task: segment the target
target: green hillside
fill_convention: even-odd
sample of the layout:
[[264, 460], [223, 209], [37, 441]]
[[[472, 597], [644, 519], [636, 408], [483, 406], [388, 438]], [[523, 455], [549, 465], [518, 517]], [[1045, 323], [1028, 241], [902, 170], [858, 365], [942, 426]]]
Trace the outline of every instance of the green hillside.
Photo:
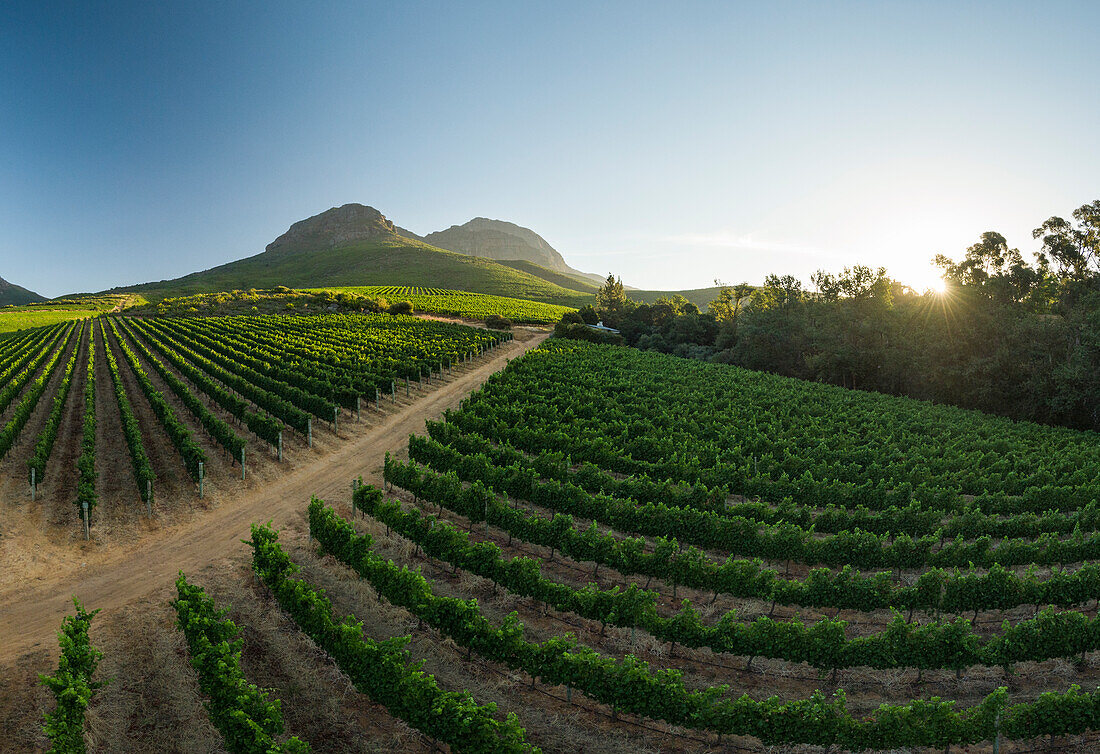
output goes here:
[[590, 295], [549, 282], [527, 272], [484, 259], [438, 249], [427, 244], [395, 236], [390, 238], [357, 241], [340, 247], [311, 250], [274, 250], [175, 279], [115, 289], [119, 291], [139, 292], [151, 300], [238, 289], [286, 287], [304, 288], [383, 285], [437, 287], [527, 299], [568, 306], [580, 306], [592, 300]]
[[710, 302], [716, 299], [721, 289], [717, 287], [709, 287], [707, 288], [682, 290], [674, 291], [646, 290], [627, 290], [626, 295], [629, 299], [652, 305], [658, 298], [667, 298], [678, 294], [695, 304], [701, 311], [706, 312]]
[[116, 311], [145, 302], [141, 296], [125, 295], [82, 295], [37, 302], [21, 306], [7, 306], [0, 308], [0, 333], [14, 332], [19, 330], [55, 324], [59, 322], [95, 316], [104, 312]]
[[416, 312], [424, 312], [479, 320], [494, 314], [507, 318], [517, 323], [540, 324], [550, 324], [559, 321], [564, 313], [576, 310], [570, 307], [516, 298], [433, 288], [393, 286], [356, 286], [318, 289], [374, 298], [384, 298], [390, 302], [407, 301], [413, 305]]
[[21, 286], [13, 284], [0, 277], [0, 306], [17, 306], [43, 301], [46, 299], [40, 295]]
[[594, 293], [600, 286], [588, 280], [582, 275], [558, 272], [526, 260], [498, 260], [498, 263], [533, 275], [553, 284], [579, 291], [590, 293]]

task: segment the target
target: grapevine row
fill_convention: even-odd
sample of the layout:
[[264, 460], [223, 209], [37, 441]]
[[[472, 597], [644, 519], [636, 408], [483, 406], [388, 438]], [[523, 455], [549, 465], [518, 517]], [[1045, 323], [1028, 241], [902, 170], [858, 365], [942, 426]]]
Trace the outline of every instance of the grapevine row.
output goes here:
[[[234, 359], [254, 370], [261, 372], [266, 376], [320, 396], [327, 396], [341, 406], [350, 410], [357, 409], [359, 392], [324, 379], [313, 377], [301, 368], [305, 365], [299, 363], [290, 368], [285, 368], [279, 363], [285, 360], [285, 355], [264, 347], [255, 342], [250, 343], [227, 334], [220, 334], [218, 338], [210, 337], [200, 321], [169, 320], [158, 323], [172, 328], [174, 332], [221, 354]], [[257, 354], [264, 358], [256, 358], [249, 354]]]
[[995, 545], [988, 535], [969, 542], [959, 537], [947, 543], [937, 536], [920, 537], [879, 535], [854, 529], [819, 537], [814, 532], [789, 523], [765, 524], [744, 517], [693, 508], [678, 508], [660, 504], [636, 505], [633, 501], [592, 494], [569, 482], [541, 481], [535, 470], [521, 466], [497, 467], [484, 455], [466, 456], [431, 439], [413, 435], [409, 444], [409, 458], [445, 471], [453, 471], [468, 482], [477, 481], [540, 506], [592, 519], [624, 532], [673, 537], [698, 546], [781, 561], [838, 567], [915, 569], [929, 566], [950, 567], [1076, 563], [1100, 558], [1100, 531], [1085, 536], [1078, 530], [1067, 541], [1046, 532], [1034, 542], [1008, 538]]
[[1078, 612], [1041, 611], [1034, 619], [1020, 622], [985, 640], [979, 637], [965, 618], [916, 626], [897, 615], [883, 632], [852, 639], [846, 638], [844, 620], [823, 619], [807, 626], [797, 619], [780, 623], [764, 616], [747, 623], [736, 621], [736, 611], [729, 611], [713, 625], [707, 627], [688, 599], [683, 601], [680, 612], [668, 619], [656, 613], [656, 592], [644, 591], [632, 584], [627, 590], [575, 589], [542, 576], [538, 561], [528, 558], [502, 559], [499, 547], [491, 543], [470, 544], [467, 534], [429, 515], [422, 517], [417, 511], [405, 512], [394, 502], [384, 502], [379, 489], [361, 486], [354, 494], [354, 506], [420, 546], [427, 554], [497, 583], [509, 591], [607, 625], [643, 630], [663, 641], [694, 648], [706, 647], [714, 652], [748, 657], [750, 663], [756, 656], [806, 663], [823, 671], [862, 666], [876, 668], [962, 669], [976, 665], [1002, 667], [1010, 674], [1015, 663], [1081, 656], [1100, 647], [1100, 619], [1090, 619]]
[[1077, 733], [1100, 727], [1100, 692], [1082, 694], [1076, 686], [1064, 694], [1046, 693], [1035, 702], [1006, 707], [1007, 693], [1002, 687], [976, 706], [957, 713], [952, 703], [936, 699], [900, 705], [881, 705], [874, 717], [855, 719], [848, 711], [841, 691], [830, 701], [817, 691], [808, 699], [784, 702], [775, 697], [760, 702], [744, 695], [736, 699], [726, 698], [727, 686], [688, 691], [677, 670], [654, 670], [631, 655], [621, 660], [605, 657], [565, 636], [534, 644], [522, 638], [523, 627], [512, 614], [496, 629], [480, 614], [476, 602], [435, 596], [426, 578], [375, 555], [369, 536], [360, 534], [316, 499], [310, 505], [310, 532], [326, 550], [369, 582], [383, 598], [406, 609], [459, 644], [486, 658], [524, 672], [550, 685], [566, 685], [616, 709], [680, 726], [726, 734], [755, 736], [768, 745], [800, 743], [854, 750], [973, 744], [994, 738], [999, 731], [1009, 738], [1029, 738], [1048, 733]]
[[[282, 397], [288, 403], [323, 420], [331, 420], [337, 405], [322, 397], [262, 373], [247, 364], [248, 358], [230, 351], [229, 356], [222, 352], [228, 349], [212, 347], [202, 338], [191, 337], [185, 351], [202, 357], [206, 362], [199, 361], [200, 365], [207, 362], [221, 368], [225, 374], [229, 374], [274, 396]], [[178, 336], [157, 320], [141, 321], [141, 326], [146, 327], [160, 337], [164, 337], [170, 344], [179, 346], [178, 341], [171, 339]]]
[[115, 357], [112, 351], [101, 319], [99, 325], [104, 348], [104, 356], [107, 362], [120, 414], [121, 424], [128, 449], [135, 480], [142, 502], [151, 503], [151, 485], [156, 476], [145, 450], [138, 421], [133, 411], [131, 403], [126, 393]]
[[65, 335], [66, 331], [71, 332], [72, 326], [61, 326], [34, 346], [30, 348], [25, 356], [9, 370], [7, 375], [0, 375], [0, 406], [0, 413], [3, 413], [31, 380]]
[[81, 323], [75, 327], [77, 332], [72, 354], [65, 368], [61, 384], [54, 398], [51, 410], [45, 425], [38, 436], [32, 456], [27, 462], [28, 473], [33, 470], [36, 485], [45, 479], [45, 471], [55, 443], [75, 372], [75, 368], [81, 348], [85, 325]]
[[[199, 464], [206, 461], [206, 454], [194, 439], [190, 430], [176, 415], [169, 403], [155, 386], [143, 369], [137, 357], [124, 340], [118, 337], [118, 332], [112, 320], [111, 324], [121, 350], [154, 414], [160, 422], [172, 443], [180, 454], [191, 477], [197, 481], [200, 477]], [[150, 361], [155, 365], [160, 362]]]
[[[218, 405], [243, 422], [257, 436], [272, 444], [277, 444], [282, 428], [282, 423], [268, 416], [252, 411], [244, 400], [224, 388], [175, 354], [164, 350], [157, 350], [175, 365], [195, 385]], [[228, 450], [234, 459], [239, 459], [241, 450], [245, 444], [225, 422], [215, 416], [192, 392], [185, 382], [169, 370], [134, 333], [127, 321], [120, 319], [119, 324], [154, 369], [215, 439]], [[136, 357], [131, 363], [137, 364]], [[116, 324], [112, 318], [112, 327]]]
[[235, 754], [253, 754], [260, 751], [269, 754], [305, 754], [311, 751], [310, 746], [296, 737], [280, 744], [275, 740], [285, 732], [279, 700], [269, 700], [267, 694], [245, 678], [239, 664], [243, 641], [237, 628], [226, 616], [227, 610], [219, 610], [201, 587], [189, 584], [181, 572], [176, 582], [178, 598], [171, 602], [178, 616], [177, 625], [186, 637], [193, 667], [198, 673], [199, 687], [209, 700], [205, 705], [212, 723], [223, 736], [227, 750]]
[[87, 369], [84, 391], [84, 407], [81, 451], [77, 461], [78, 477], [77, 496], [74, 502], [79, 512], [86, 505], [89, 512], [95, 508], [98, 500], [96, 489], [97, 473], [95, 469], [96, 433], [96, 421], [95, 350], [94, 329], [89, 334]]
[[62, 627], [58, 634], [61, 653], [57, 674], [51, 676], [39, 675], [40, 680], [55, 696], [57, 704], [56, 710], [46, 714], [44, 729], [52, 744], [51, 752], [62, 754], [82, 754], [86, 751], [83, 736], [85, 711], [94, 693], [107, 682], [92, 680], [103, 654], [90, 644], [88, 633], [91, 620], [99, 611], [88, 612], [74, 597], [76, 615], [63, 618]]
[[63, 342], [53, 352], [46, 364], [41, 375], [36, 378], [14, 409], [13, 415], [6, 425], [0, 430], [0, 458], [3, 458], [15, 443], [38, 403], [54, 373], [57, 365], [65, 351], [75, 328], [70, 326]]
[[852, 391], [645, 352], [574, 342], [548, 341], [521, 364], [513, 365], [468, 402], [456, 420], [463, 427], [527, 451], [556, 450], [620, 473], [696, 481], [746, 495], [780, 499], [789, 496], [810, 507], [865, 505], [871, 509], [905, 504], [911, 498], [949, 510], [972, 504], [961, 496], [970, 494], [985, 513], [1076, 509], [1100, 497], [1100, 451], [1086, 433], [1028, 424], [926, 403]]
[[468, 692], [447, 692], [440, 688], [433, 676], [423, 673], [419, 663], [410, 664], [406, 645], [409, 637], [397, 637], [378, 642], [363, 636], [361, 624], [351, 616], [336, 618], [329, 599], [305, 582], [291, 577], [298, 570], [278, 544], [278, 534], [265, 527], [253, 525], [250, 543], [253, 549], [253, 568], [298, 626], [329, 654], [349, 677], [356, 688], [387, 708], [391, 713], [432, 738], [449, 744], [454, 751], [481, 754], [536, 752], [540, 751], [525, 741], [525, 732], [511, 712], [502, 723], [495, 718], [496, 704], [478, 705]]
[[[247, 400], [279, 419], [304, 435], [310, 431], [310, 417], [308, 413], [292, 405], [275, 394], [252, 385], [249, 381], [230, 372], [167, 336], [159, 336], [140, 320], [131, 320], [133, 328], [156, 350], [176, 366], [191, 380], [229, 411], [243, 420], [251, 413], [247, 407]], [[275, 445], [278, 440], [272, 427], [268, 427], [262, 438]], [[234, 390], [238, 395], [233, 394], [218, 386], [219, 382]]]
[[702, 509], [726, 516], [739, 516], [769, 524], [785, 522], [820, 533], [832, 533], [857, 529], [881, 535], [903, 533], [913, 537], [935, 534], [950, 541], [961, 536], [965, 541], [982, 537], [1035, 538], [1044, 533], [1069, 534], [1076, 530], [1100, 531], [1100, 505], [1095, 501], [1080, 509], [1068, 512], [1049, 510], [1039, 515], [1029, 512], [1003, 517], [986, 514], [976, 507], [968, 507], [944, 520], [944, 510], [926, 507], [915, 500], [905, 505], [874, 510], [861, 506], [851, 509], [829, 505], [818, 512], [787, 497], [775, 505], [762, 502], [727, 503], [728, 489], [709, 488], [702, 483], [652, 479], [644, 475], [618, 478], [585, 461], [575, 472], [569, 457], [559, 452], [541, 451], [536, 456], [529, 456], [506, 444], [498, 446], [480, 435], [462, 432], [454, 423], [428, 421], [426, 430], [431, 438], [466, 455], [485, 454], [495, 466], [519, 465], [533, 469], [542, 477], [579, 486], [589, 492], [631, 499], [640, 503], [662, 503], [670, 507]]
[[548, 519], [516, 510], [478, 481], [465, 488], [457, 476], [399, 462], [387, 456], [384, 467], [385, 481], [475, 521], [485, 521], [522, 540], [559, 550], [573, 559], [607, 565], [626, 575], [640, 575], [711, 592], [783, 604], [868, 611], [889, 608], [908, 610], [910, 618], [914, 610], [954, 613], [995, 609], [1003, 610], [1026, 604], [1069, 607], [1100, 598], [1100, 566], [1088, 563], [1072, 573], [1055, 569], [1043, 579], [1030, 572], [1022, 578], [996, 564], [985, 574], [932, 569], [923, 573], [911, 587], [892, 584], [888, 573], [865, 575], [846, 567], [835, 573], [826, 568], [812, 569], [803, 581], [782, 579], [776, 570], [763, 567], [762, 561], [729, 559], [716, 564], [695, 548], [680, 549], [675, 541], [660, 536], [652, 552], [646, 552], [643, 538], [617, 538], [592, 528], [579, 532], [569, 515], [557, 514]]

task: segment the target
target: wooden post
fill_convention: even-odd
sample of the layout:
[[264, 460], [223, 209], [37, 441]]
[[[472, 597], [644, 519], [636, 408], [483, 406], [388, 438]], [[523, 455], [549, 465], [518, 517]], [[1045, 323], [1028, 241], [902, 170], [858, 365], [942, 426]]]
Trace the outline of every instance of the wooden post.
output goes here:
[[241, 479], [244, 480], [245, 478], [245, 449], [243, 446], [241, 449], [241, 459], [240, 459], [242, 471]]
[[35, 501], [36, 493], [36, 468], [32, 467], [31, 470], [30, 486], [31, 488], [31, 499], [33, 503]]
[[338, 427], [338, 419], [339, 407], [334, 405], [333, 426], [333, 430], [334, 434], [337, 433]]
[[382, 391], [376, 387], [376, 408], [381, 409], [381, 399]]
[[360, 421], [361, 403], [360, 404], [361, 398], [357, 394], [356, 399], [356, 422]]
[[82, 501], [83, 519], [85, 541], [90, 538], [89, 521], [89, 505], [87, 501]]
[[283, 435], [280, 429], [277, 440], [277, 460], [282, 463], [283, 460]]
[[410, 394], [410, 379], [407, 375], [405, 378], [406, 386], [406, 392], [407, 398]]
[[393, 403], [396, 403], [396, 385], [395, 381], [391, 380], [391, 395]]
[[312, 421], [311, 417], [307, 419], [307, 439], [308, 447], [312, 449]]
[[201, 500], [204, 496], [204, 462], [199, 462], [198, 466], [199, 484], [199, 496]]
[[151, 518], [152, 494], [152, 480], [147, 479], [146, 498], [146, 503], [147, 513]]

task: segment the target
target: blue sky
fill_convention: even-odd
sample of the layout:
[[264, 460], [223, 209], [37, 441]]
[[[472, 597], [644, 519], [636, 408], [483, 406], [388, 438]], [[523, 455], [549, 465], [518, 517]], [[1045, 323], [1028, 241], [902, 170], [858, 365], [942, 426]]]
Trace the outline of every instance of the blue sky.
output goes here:
[[768, 271], [800, 276], [853, 263], [883, 265], [905, 283], [928, 284], [933, 254], [959, 255], [986, 230], [998, 230], [1025, 252], [1036, 248], [1029, 231], [1045, 219], [1100, 197], [1099, 3], [300, 3], [188, 3], [20, 3], [0, 6], [0, 277], [50, 295], [169, 278], [259, 252], [294, 221], [349, 201], [375, 206], [398, 224], [423, 234], [480, 216], [510, 220], [538, 231], [577, 268], [620, 274], [629, 285], [667, 289], [710, 285], [712, 280], [759, 282]]

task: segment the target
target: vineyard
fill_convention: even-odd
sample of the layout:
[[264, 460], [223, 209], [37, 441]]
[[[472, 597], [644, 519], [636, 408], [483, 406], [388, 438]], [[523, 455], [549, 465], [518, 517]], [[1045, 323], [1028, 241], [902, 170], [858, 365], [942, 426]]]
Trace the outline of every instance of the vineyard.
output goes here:
[[346, 428], [369, 425], [370, 416], [447, 374], [510, 336], [444, 323], [384, 315], [318, 315], [306, 317], [258, 317], [142, 319], [109, 315], [11, 334], [0, 341], [0, 459], [6, 473], [24, 479], [18, 498], [33, 504], [27, 513], [44, 512], [49, 522], [91, 538], [102, 515], [113, 524], [142, 515], [147, 519], [207, 504], [210, 494], [227, 491], [251, 472], [268, 478], [285, 462], [292, 466], [346, 435]]
[[[81, 606], [63, 625], [59, 672], [42, 680], [57, 702], [43, 703], [45, 731], [56, 741], [96, 738], [100, 750], [275, 751], [435, 751], [476, 752], [780, 752], [867, 751], [1074, 752], [1100, 749], [1100, 444], [1092, 434], [1026, 424], [949, 407], [847, 390], [625, 348], [551, 339], [508, 365], [383, 462], [375, 486], [353, 479], [340, 500], [314, 498], [281, 533], [261, 522], [242, 532], [248, 559], [189, 573], [116, 621], [103, 644], [89, 644], [90, 613]], [[142, 416], [162, 423], [192, 490], [219, 453], [230, 471], [241, 448], [278, 466], [279, 437], [322, 438], [330, 426], [391, 400], [495, 342], [490, 332], [387, 315], [312, 317], [110, 318], [54, 328], [0, 344], [0, 369], [15, 376], [23, 404], [42, 399], [41, 457], [58, 404], [76, 409], [65, 420], [86, 431], [72, 455], [95, 458], [104, 451], [103, 410], [115, 413], [129, 489], [136, 495], [157, 464]], [[92, 464], [79, 480], [107, 504], [103, 467]], [[135, 656], [151, 657], [136, 672], [126, 664]], [[156, 716], [145, 715], [146, 698], [156, 699]]]
[[[1069, 751], [1100, 745], [1100, 666], [1099, 569], [1100, 442], [1090, 434], [1019, 423], [956, 409], [856, 392], [616, 347], [551, 341], [490, 379], [485, 387], [409, 443], [408, 462], [387, 457], [384, 477], [404, 501], [388, 501], [371, 486], [355, 491], [355, 509], [374, 539], [315, 500], [310, 512], [311, 532], [322, 546], [388, 600], [472, 654], [604, 713], [708, 745], [815, 745], [857, 750], [993, 745], [1003, 750], [1030, 751], [1034, 739], [1062, 737]], [[409, 543], [404, 560], [491, 583], [494, 599], [475, 603], [438, 596], [439, 583], [373, 553], [391, 538]], [[494, 601], [533, 607], [502, 619]], [[529, 636], [528, 619], [542, 635]]]
[[363, 286], [326, 289], [375, 298], [384, 298], [390, 301], [410, 301], [416, 311], [481, 320], [491, 315], [499, 315], [518, 323], [545, 324], [557, 322], [565, 312], [574, 310], [569, 307], [516, 298], [433, 288], [392, 286]]

